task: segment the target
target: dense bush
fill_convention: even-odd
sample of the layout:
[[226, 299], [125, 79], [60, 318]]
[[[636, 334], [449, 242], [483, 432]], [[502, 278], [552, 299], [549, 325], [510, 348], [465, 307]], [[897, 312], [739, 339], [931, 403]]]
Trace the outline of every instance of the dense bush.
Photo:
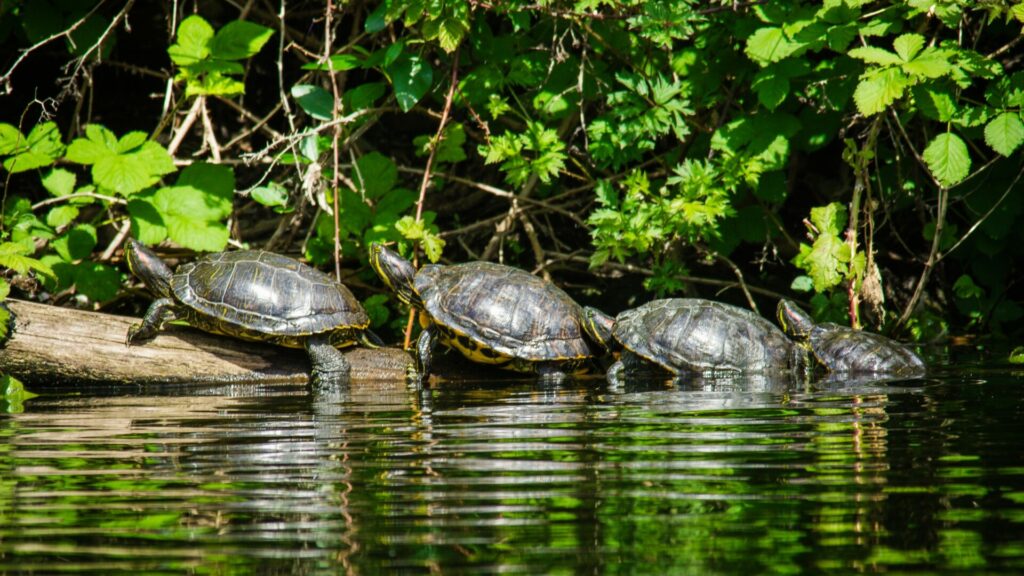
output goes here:
[[1021, 70], [1023, 4], [1009, 1], [804, 2], [478, 1], [293, 2], [269, 0], [246, 3], [121, 1], [96, 5], [60, 0], [5, 2], [0, 13], [4, 110], [0, 147], [4, 182], [0, 298], [13, 286], [25, 296], [117, 308], [131, 283], [116, 249], [129, 232], [150, 244], [211, 251], [242, 244], [301, 254], [317, 265], [335, 264], [364, 297], [378, 325], [390, 322], [396, 333], [405, 324], [364, 264], [370, 241], [393, 241], [435, 260], [499, 259], [549, 276], [613, 312], [656, 295], [688, 293], [770, 306], [780, 294], [803, 296], [820, 317], [934, 338], [948, 331], [1013, 331], [1021, 317], [1019, 256], [1024, 248], [1022, 169], [1024, 74]]

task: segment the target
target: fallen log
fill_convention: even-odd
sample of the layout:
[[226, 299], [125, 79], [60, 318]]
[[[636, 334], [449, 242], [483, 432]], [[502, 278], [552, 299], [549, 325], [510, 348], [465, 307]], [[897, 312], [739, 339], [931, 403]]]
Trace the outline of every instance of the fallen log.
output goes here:
[[[310, 367], [305, 352], [208, 334], [188, 327], [169, 326], [152, 340], [140, 345], [126, 346], [125, 337], [129, 326], [141, 319], [59, 307], [11, 299], [4, 302], [12, 313], [9, 338], [0, 348], [0, 370], [36, 387], [94, 383], [117, 384], [156, 384], [241, 382], [262, 383], [302, 383], [308, 381]], [[397, 348], [369, 349], [354, 346], [344, 352], [352, 367], [352, 383], [355, 387], [361, 382], [404, 379], [412, 363], [411, 356]]]

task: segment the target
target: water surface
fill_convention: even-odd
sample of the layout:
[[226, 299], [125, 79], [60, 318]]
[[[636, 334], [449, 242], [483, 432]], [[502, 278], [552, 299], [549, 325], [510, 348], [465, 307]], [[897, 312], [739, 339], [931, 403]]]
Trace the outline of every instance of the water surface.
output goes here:
[[356, 388], [346, 399], [315, 398], [300, 387], [188, 387], [120, 391], [102, 388], [50, 392], [27, 402], [23, 413], [0, 415], [0, 572], [281, 574], [346, 573], [696, 574], [866, 572], [960, 574], [1024, 572], [1024, 374], [1001, 366], [966, 365], [917, 380], [881, 383], [830, 382], [816, 385], [743, 381], [680, 384], [638, 382], [615, 388], [598, 379], [545, 387], [534, 382], [460, 383], [417, 392], [398, 382]]

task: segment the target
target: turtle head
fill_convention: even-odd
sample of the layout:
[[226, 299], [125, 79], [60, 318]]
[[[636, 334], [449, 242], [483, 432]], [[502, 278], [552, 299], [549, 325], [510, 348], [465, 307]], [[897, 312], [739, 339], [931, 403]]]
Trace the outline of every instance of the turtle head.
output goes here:
[[171, 297], [170, 281], [173, 275], [172, 270], [156, 254], [132, 237], [128, 237], [124, 247], [125, 258], [132, 273], [140, 279], [152, 293], [160, 297]]
[[585, 334], [595, 342], [608, 349], [614, 344], [613, 331], [614, 318], [595, 308], [587, 306], [583, 310], [583, 321], [582, 323]]
[[403, 302], [410, 305], [418, 305], [419, 297], [415, 289], [414, 282], [416, 271], [412, 264], [394, 251], [378, 243], [371, 243], [369, 250], [369, 262], [371, 266], [388, 288]]
[[790, 336], [798, 339], [805, 340], [809, 337], [815, 325], [813, 319], [806, 313], [789, 300], [781, 299], [777, 309], [778, 321], [784, 332]]

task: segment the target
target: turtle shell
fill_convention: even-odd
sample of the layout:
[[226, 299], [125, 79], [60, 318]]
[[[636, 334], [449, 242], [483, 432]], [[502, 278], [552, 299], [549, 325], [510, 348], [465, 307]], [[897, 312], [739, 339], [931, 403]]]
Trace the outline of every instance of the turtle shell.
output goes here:
[[831, 323], [823, 323], [816, 326], [811, 332], [809, 341], [815, 357], [832, 372], [868, 372], [904, 375], [923, 373], [926, 365], [916, 354], [907, 347], [895, 341], [878, 334], [857, 330]]
[[324, 273], [286, 256], [264, 251], [233, 251], [212, 254], [180, 267], [171, 279], [170, 286], [175, 298], [194, 312], [193, 317], [209, 320], [214, 330], [253, 339], [276, 341], [290, 345], [300, 345], [288, 338], [347, 329], [363, 329], [369, 326], [369, 318], [355, 296], [343, 285]]
[[718, 302], [700, 299], [659, 299], [622, 313], [615, 320], [613, 335], [618, 342], [631, 352], [674, 373], [686, 372], [707, 373], [719, 372], [785, 370], [799, 368], [793, 365], [799, 354], [790, 340], [769, 321], [749, 310]]
[[420, 269], [414, 278], [414, 287], [429, 318], [450, 336], [470, 339], [460, 347], [466, 354], [478, 346], [501, 357], [537, 362], [587, 358], [593, 356], [580, 324], [581, 308], [570, 296], [553, 284], [519, 269], [490, 262], [472, 262], [450, 266], [428, 265]]

